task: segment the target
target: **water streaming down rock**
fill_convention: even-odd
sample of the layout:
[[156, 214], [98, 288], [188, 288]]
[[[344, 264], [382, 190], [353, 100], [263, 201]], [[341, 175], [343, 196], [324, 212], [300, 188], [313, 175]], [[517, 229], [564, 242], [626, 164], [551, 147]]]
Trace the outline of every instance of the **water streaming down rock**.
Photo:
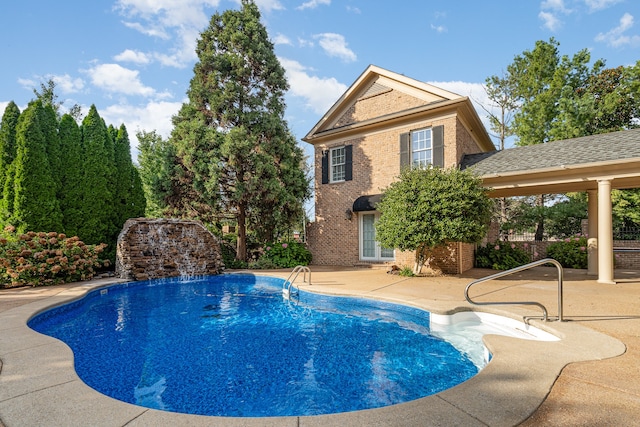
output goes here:
[[208, 275], [221, 273], [224, 269], [220, 248], [217, 238], [198, 221], [171, 219], [158, 219], [139, 218], [128, 220], [124, 225], [117, 242], [116, 269], [116, 276], [131, 280], [143, 280], [167, 277]]

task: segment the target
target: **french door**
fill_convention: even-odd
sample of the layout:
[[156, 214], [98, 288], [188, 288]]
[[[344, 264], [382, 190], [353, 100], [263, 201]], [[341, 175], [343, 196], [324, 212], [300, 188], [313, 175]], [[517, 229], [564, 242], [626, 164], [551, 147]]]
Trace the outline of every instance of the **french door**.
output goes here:
[[375, 224], [379, 218], [379, 214], [375, 213], [362, 213], [359, 215], [360, 221], [360, 259], [366, 261], [390, 261], [394, 259], [394, 250], [389, 248], [384, 248], [376, 241]]

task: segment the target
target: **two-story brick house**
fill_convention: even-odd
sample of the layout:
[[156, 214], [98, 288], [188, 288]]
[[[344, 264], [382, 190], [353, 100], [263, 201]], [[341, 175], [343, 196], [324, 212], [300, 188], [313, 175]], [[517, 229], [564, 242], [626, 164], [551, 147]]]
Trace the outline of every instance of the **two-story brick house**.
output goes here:
[[[397, 178], [405, 165], [430, 164], [446, 168], [459, 165], [463, 155], [493, 151], [495, 148], [469, 99], [439, 88], [372, 65], [368, 67], [303, 139], [315, 147], [315, 221], [308, 227], [308, 241], [314, 264], [350, 266], [372, 264], [414, 265], [414, 254], [382, 247], [376, 242], [374, 225], [379, 216], [376, 206], [384, 189]], [[440, 268], [447, 273], [458, 273], [473, 267], [473, 245], [453, 244], [440, 254]]]

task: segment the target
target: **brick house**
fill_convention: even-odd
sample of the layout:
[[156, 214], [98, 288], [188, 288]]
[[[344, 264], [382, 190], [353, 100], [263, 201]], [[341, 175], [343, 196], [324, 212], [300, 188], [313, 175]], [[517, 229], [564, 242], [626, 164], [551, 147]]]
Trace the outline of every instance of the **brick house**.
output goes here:
[[[315, 264], [349, 266], [388, 265], [413, 266], [414, 254], [380, 246], [375, 240], [374, 224], [379, 217], [376, 207], [384, 189], [399, 176], [402, 166], [412, 164], [431, 164], [442, 167], [458, 167], [464, 154], [477, 154], [496, 150], [469, 98], [439, 88], [372, 65], [367, 68], [303, 139], [314, 146], [315, 178], [315, 221], [308, 227], [308, 244]], [[457, 274], [473, 267], [473, 245], [457, 243], [452, 244], [438, 255], [438, 267], [447, 273]]]

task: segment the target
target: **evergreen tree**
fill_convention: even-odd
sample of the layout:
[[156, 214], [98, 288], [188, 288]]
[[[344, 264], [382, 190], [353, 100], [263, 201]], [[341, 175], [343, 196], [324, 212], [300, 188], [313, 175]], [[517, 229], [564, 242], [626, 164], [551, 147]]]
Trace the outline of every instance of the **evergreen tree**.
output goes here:
[[60, 139], [58, 131], [58, 119], [55, 111], [51, 104], [47, 104], [43, 103], [43, 108], [39, 110], [41, 115], [40, 119], [41, 127], [44, 135], [46, 152], [50, 167], [51, 174], [55, 188], [56, 197], [60, 198], [61, 182], [61, 156], [62, 156]]
[[85, 195], [84, 168], [83, 164], [84, 158], [82, 147], [82, 133], [80, 128], [73, 117], [69, 113], [62, 116], [59, 127], [59, 132], [61, 144], [61, 161], [60, 167], [61, 173], [60, 178], [61, 182], [60, 201], [60, 206], [63, 216], [63, 229], [66, 234], [70, 236], [75, 236], [79, 234], [79, 227], [83, 220], [83, 206]]
[[[302, 212], [301, 203], [308, 194], [308, 182], [301, 167], [302, 155], [284, 120], [284, 95], [288, 87], [284, 70], [278, 61], [266, 30], [261, 23], [259, 10], [253, 1], [241, 0], [241, 10], [230, 10], [212, 16], [208, 28], [201, 34], [196, 50], [199, 60], [196, 64], [188, 92], [188, 100], [174, 118], [174, 128], [171, 139], [182, 167], [180, 178], [188, 180], [199, 201], [217, 211], [234, 214], [238, 226], [237, 259], [247, 260], [246, 234], [252, 211], [274, 218], [273, 214], [285, 207], [288, 212]], [[278, 218], [278, 221], [291, 221], [297, 218]]]
[[13, 213], [9, 221], [16, 225], [20, 231], [30, 230], [55, 231], [62, 229], [62, 217], [58, 201], [56, 197], [56, 188], [52, 175], [46, 149], [46, 139], [47, 127], [43, 132], [42, 120], [46, 113], [41, 102], [37, 100], [30, 103], [26, 110], [20, 116], [16, 131], [16, 142], [17, 146], [14, 173], [14, 194]]
[[145, 201], [141, 183], [137, 170], [132, 163], [129, 137], [126, 128], [123, 123], [117, 131], [114, 140], [115, 180], [115, 184], [113, 188], [116, 217], [117, 232], [119, 233], [126, 219], [143, 216], [145, 211]]
[[112, 147], [109, 132], [104, 122], [98, 113], [96, 108], [93, 104], [82, 123], [82, 143], [84, 160], [83, 165], [83, 189], [81, 221], [78, 225], [78, 235], [86, 243], [90, 244], [107, 243], [112, 226], [112, 202], [113, 198], [110, 186], [113, 173], [112, 168], [113, 151], [109, 152], [107, 147]]
[[[20, 110], [12, 100], [6, 107], [0, 123], [0, 221], [5, 221], [10, 215], [13, 210], [13, 172], [9, 173], [11, 168], [16, 155], [16, 129], [20, 114]], [[7, 198], [4, 198], [4, 194], [5, 182], [8, 190]]]
[[164, 215], [169, 205], [169, 199], [174, 192], [173, 183], [172, 179], [176, 156], [174, 146], [154, 131], [150, 132], [141, 131], [137, 133], [139, 154], [138, 158], [139, 166], [139, 174], [142, 184], [146, 201], [147, 202], [145, 215], [149, 217], [160, 217]]

